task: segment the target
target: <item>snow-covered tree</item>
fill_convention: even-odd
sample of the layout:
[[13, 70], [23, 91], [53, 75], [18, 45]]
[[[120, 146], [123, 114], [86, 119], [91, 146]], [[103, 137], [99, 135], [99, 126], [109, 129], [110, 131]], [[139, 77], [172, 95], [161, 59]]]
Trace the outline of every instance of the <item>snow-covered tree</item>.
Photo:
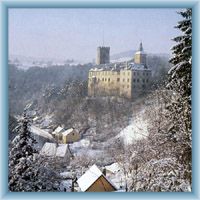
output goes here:
[[171, 125], [168, 130], [169, 137], [177, 142], [177, 147], [176, 151], [178, 156], [179, 161], [183, 163], [187, 167], [190, 172], [191, 170], [191, 153], [192, 149], [191, 145], [192, 138], [191, 107], [191, 101], [192, 79], [192, 9], [189, 8], [178, 13], [183, 17], [183, 20], [178, 22], [178, 25], [174, 28], [178, 28], [182, 33], [181, 35], [173, 39], [177, 44], [172, 48], [173, 56], [170, 61], [173, 65], [169, 72], [169, 83], [167, 86], [167, 88], [172, 90], [174, 95], [173, 99], [168, 106], [168, 113], [167, 115], [170, 122], [171, 120]]
[[192, 67], [192, 9], [187, 9], [184, 11], [180, 12], [181, 16], [184, 18], [182, 21], [178, 22], [178, 25], [174, 27], [181, 30], [183, 34], [174, 38], [173, 40], [177, 43], [173, 48], [172, 46], [173, 56], [170, 61], [173, 65], [169, 72], [169, 81], [170, 81], [168, 85], [169, 87], [178, 92], [186, 98], [187, 98], [190, 103], [191, 103], [191, 97], [192, 81], [191, 77]]
[[25, 175], [26, 171], [33, 161], [33, 154], [37, 152], [32, 147], [36, 141], [32, 138], [28, 129], [28, 120], [25, 114], [21, 122], [21, 126], [19, 131], [19, 135], [14, 139], [12, 143], [12, 147], [9, 153], [9, 189], [12, 191], [22, 191], [23, 189], [24, 182], [30, 178], [30, 175]]
[[48, 161], [41, 159], [37, 152], [34, 148], [34, 143], [36, 142], [32, 136], [29, 130], [28, 124], [29, 122], [25, 114], [24, 115], [20, 127], [18, 136], [12, 141], [11, 148], [9, 154], [9, 179], [8, 186], [10, 191], [30, 191], [28, 192], [35, 191], [57, 191], [59, 187], [59, 177], [57, 173], [52, 169], [48, 166]]

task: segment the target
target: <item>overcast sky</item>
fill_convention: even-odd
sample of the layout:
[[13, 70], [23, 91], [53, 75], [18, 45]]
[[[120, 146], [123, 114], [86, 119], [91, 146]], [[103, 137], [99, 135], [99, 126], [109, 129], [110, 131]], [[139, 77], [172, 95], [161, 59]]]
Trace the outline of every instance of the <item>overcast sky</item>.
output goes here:
[[96, 55], [96, 47], [103, 45], [103, 37], [104, 39], [104, 45], [111, 47], [111, 54], [117, 53], [125, 51], [138, 49], [140, 41], [142, 41], [145, 51], [152, 53], [170, 53], [170, 48], [174, 43], [170, 40], [181, 32], [173, 28], [181, 18], [176, 12], [180, 9], [92, 9], [35, 9], [9, 9], [9, 54], [37, 57], [53, 58], [60, 59], [67, 59], [92, 60]]

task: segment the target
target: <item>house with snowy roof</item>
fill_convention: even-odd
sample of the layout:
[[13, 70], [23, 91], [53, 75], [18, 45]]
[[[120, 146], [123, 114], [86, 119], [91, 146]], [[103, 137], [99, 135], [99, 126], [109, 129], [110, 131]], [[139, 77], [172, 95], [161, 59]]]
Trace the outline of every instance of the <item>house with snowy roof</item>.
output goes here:
[[56, 143], [52, 143], [46, 142], [42, 148], [40, 152], [40, 155], [47, 157], [60, 159], [65, 162], [69, 161], [70, 159], [70, 155], [71, 155], [67, 144], [61, 144], [57, 145]]
[[46, 142], [53, 143], [57, 142], [56, 141], [54, 137], [49, 133], [43, 129], [40, 128], [33, 125], [31, 125], [29, 129], [32, 135], [37, 142], [35, 145], [35, 147], [37, 150], [41, 150], [41, 149]]
[[101, 171], [95, 164], [89, 168], [77, 181], [78, 184], [82, 192], [113, 192], [117, 190], [117, 189], [113, 184]]
[[71, 128], [67, 130], [63, 132], [62, 131], [62, 135], [63, 143], [66, 144], [75, 142], [81, 139], [81, 136], [77, 130], [73, 128]]
[[121, 169], [120, 165], [119, 164], [115, 162], [115, 163], [110, 164], [112, 165], [105, 166], [106, 174], [109, 173], [110, 174], [114, 174], [120, 171]]
[[62, 141], [62, 133], [65, 131], [64, 128], [63, 128], [60, 126], [58, 126], [52, 133], [52, 134], [57, 141]]

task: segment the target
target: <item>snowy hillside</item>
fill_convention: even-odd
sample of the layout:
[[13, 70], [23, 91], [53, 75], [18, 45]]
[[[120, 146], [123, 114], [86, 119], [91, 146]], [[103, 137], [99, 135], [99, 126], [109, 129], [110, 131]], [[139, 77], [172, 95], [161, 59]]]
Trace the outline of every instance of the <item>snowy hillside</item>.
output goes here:
[[147, 119], [144, 118], [144, 110], [143, 110], [139, 112], [135, 117], [130, 120], [130, 124], [119, 133], [116, 137], [117, 138], [122, 138], [125, 144], [128, 145], [133, 143], [134, 141], [142, 139], [147, 137], [148, 136], [148, 132], [147, 127], [148, 123]]

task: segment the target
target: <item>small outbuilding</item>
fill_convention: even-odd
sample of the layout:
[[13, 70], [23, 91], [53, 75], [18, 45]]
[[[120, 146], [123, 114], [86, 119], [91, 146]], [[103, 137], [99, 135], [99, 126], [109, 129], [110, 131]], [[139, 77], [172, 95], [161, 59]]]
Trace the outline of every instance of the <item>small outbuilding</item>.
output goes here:
[[40, 155], [49, 157], [53, 157], [57, 154], [56, 153], [57, 148], [56, 143], [52, 143], [46, 142], [42, 148], [40, 152]]
[[64, 128], [63, 128], [60, 126], [58, 126], [52, 133], [52, 134], [55, 138], [57, 141], [62, 141], [62, 133], [64, 132]]
[[106, 166], [105, 167], [106, 173], [110, 174], [114, 174], [118, 173], [121, 169], [120, 165], [117, 163], [113, 163], [113, 164]]
[[116, 188], [100, 170], [96, 165], [94, 165], [88, 169], [77, 181], [78, 184], [82, 192], [113, 192], [117, 190]]
[[72, 128], [71, 128], [67, 130], [63, 132], [62, 131], [63, 143], [66, 144], [76, 142], [80, 140], [81, 138], [80, 134], [79, 133], [76, 129]]
[[67, 144], [60, 144], [58, 145], [54, 143], [50, 143], [46, 142], [42, 148], [40, 152], [40, 155], [44, 156], [58, 159], [64, 162], [68, 162], [70, 159], [70, 157], [71, 155]]

